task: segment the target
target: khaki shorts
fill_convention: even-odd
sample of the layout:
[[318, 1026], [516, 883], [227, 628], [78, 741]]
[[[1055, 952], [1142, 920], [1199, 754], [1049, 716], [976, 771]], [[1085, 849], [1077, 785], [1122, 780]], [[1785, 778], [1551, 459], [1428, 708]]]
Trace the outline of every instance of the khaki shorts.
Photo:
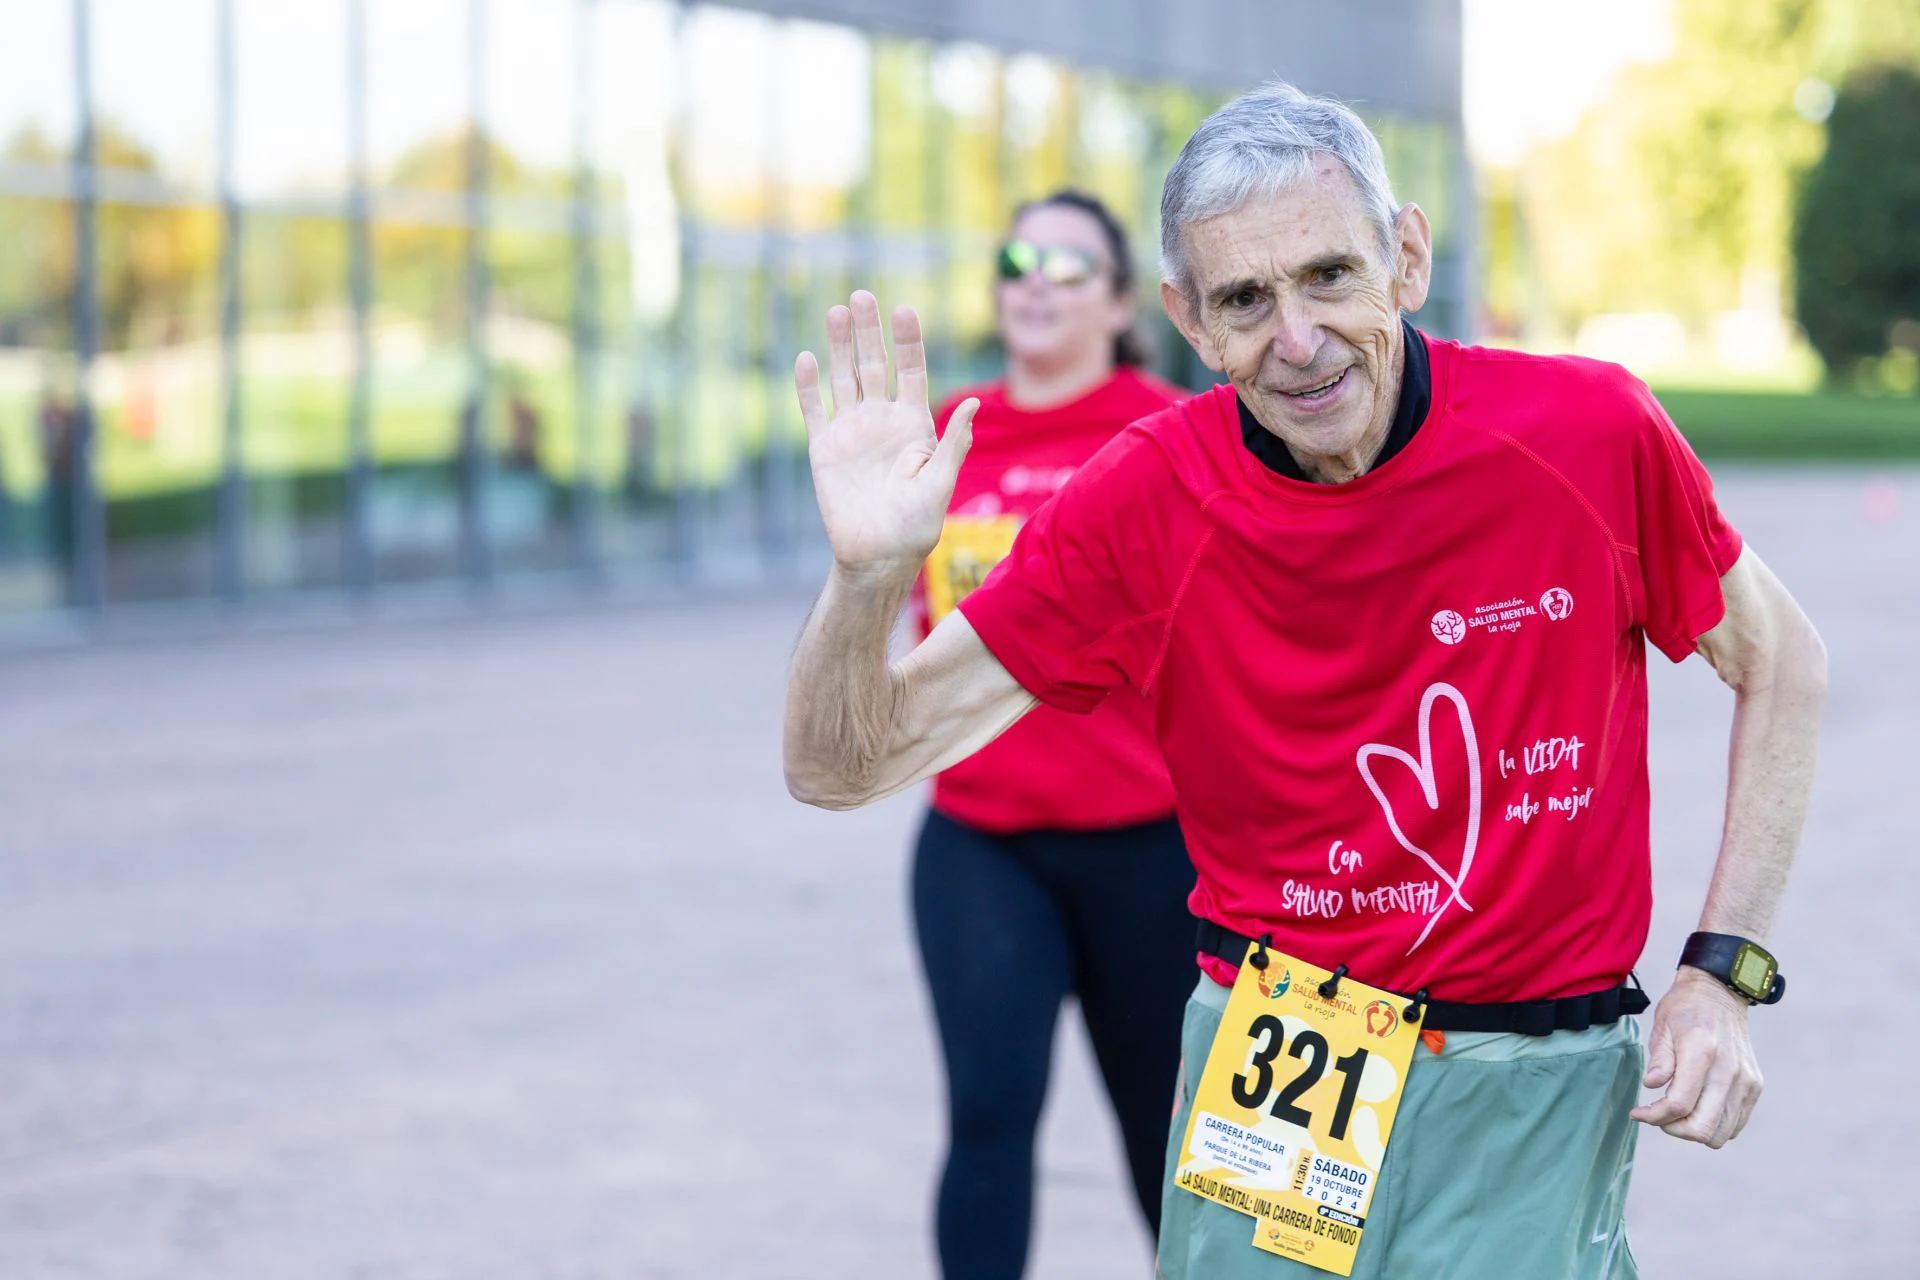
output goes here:
[[[1645, 1057], [1632, 1018], [1613, 1025], [1540, 1036], [1450, 1032], [1442, 1055], [1417, 1047], [1352, 1275], [1361, 1280], [1638, 1280], [1623, 1220], [1637, 1127], [1628, 1114], [1637, 1099]], [[1165, 1280], [1306, 1280], [1331, 1274], [1253, 1248], [1251, 1218], [1175, 1187], [1169, 1177], [1164, 1188], [1157, 1274]], [[1181, 1077], [1169, 1143], [1167, 1169], [1176, 1168], [1195, 1088], [1227, 1001], [1228, 990], [1203, 976], [1185, 1011]]]

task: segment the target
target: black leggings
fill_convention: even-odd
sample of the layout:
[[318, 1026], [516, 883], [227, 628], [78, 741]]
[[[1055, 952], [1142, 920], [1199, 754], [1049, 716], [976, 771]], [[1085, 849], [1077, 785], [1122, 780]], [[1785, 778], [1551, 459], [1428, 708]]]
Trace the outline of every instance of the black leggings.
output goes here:
[[1120, 1125], [1136, 1195], [1150, 1230], [1157, 1231], [1167, 1136], [1176, 1082], [1184, 1007], [1195, 982], [1194, 931], [1185, 900], [1195, 877], [1174, 820], [1099, 832], [1036, 831], [996, 837], [930, 812], [918, 840], [912, 890], [918, 939], [942, 1042], [948, 1080], [949, 1148], [938, 1194], [937, 1241], [945, 1280], [1014, 1280], [1024, 1272], [1031, 1226], [1036, 1132], [1048, 1083], [1054, 1026], [1064, 997], [1077, 996], [1105, 1085]]

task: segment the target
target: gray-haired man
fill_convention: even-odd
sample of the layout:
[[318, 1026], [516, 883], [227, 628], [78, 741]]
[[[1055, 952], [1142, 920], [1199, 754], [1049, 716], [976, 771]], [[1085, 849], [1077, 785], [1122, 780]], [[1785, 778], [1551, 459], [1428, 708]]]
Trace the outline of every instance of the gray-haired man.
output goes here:
[[[1376, 140], [1345, 107], [1276, 84], [1226, 105], [1198, 129], [1168, 179], [1162, 211], [1167, 312], [1225, 386], [1129, 428], [1026, 526], [1006, 563], [917, 649], [890, 666], [886, 635], [930, 546], [969, 436], [970, 409], [933, 438], [918, 320], [894, 314], [898, 394], [890, 400], [877, 304], [865, 293], [828, 315], [835, 414], [825, 412], [810, 354], [795, 369], [817, 490], [836, 563], [795, 654], [786, 715], [786, 774], [799, 799], [841, 809], [894, 793], [979, 748], [1037, 702], [1085, 711], [1123, 683], [1151, 696], [1194, 862], [1203, 974], [1189, 1008], [1159, 1255], [1166, 1277], [1277, 1276], [1350, 1266], [1355, 1276], [1632, 1276], [1621, 1220], [1636, 1119], [1717, 1148], [1740, 1132], [1761, 1090], [1746, 1023], [1749, 1002], [1777, 1000], [1783, 983], [1760, 945], [1784, 888], [1811, 784], [1826, 661], [1817, 635], [1787, 592], [1720, 515], [1704, 472], [1642, 384], [1613, 365], [1481, 350], [1426, 338], [1402, 320], [1426, 300], [1432, 248], [1424, 214], [1393, 199]], [[1648, 1062], [1627, 1014], [1645, 1006], [1627, 978], [1646, 940], [1650, 906], [1645, 656], [1648, 641], [1676, 662], [1697, 650], [1737, 693], [1726, 829], [1700, 928], [1654, 1018]], [[1635, 1109], [1642, 1082], [1662, 1095]]]

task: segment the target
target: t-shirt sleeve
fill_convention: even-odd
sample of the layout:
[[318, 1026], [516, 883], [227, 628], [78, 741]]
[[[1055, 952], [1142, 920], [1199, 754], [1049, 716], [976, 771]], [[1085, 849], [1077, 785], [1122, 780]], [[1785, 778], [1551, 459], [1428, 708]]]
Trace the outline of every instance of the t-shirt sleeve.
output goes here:
[[1023, 525], [1010, 553], [959, 606], [989, 649], [1022, 686], [1048, 706], [1081, 713], [1089, 712], [1120, 685], [1147, 692], [1163, 655], [1175, 601], [1175, 585], [1197, 551], [1198, 518], [1189, 493], [1179, 485], [1156, 448], [1138, 429], [1129, 429], [1107, 445]]
[[1692, 654], [1700, 637], [1719, 623], [1726, 612], [1721, 580], [1741, 554], [1742, 538], [1725, 518], [1714, 497], [1711, 477], [1652, 393], [1635, 378], [1632, 382], [1635, 413], [1639, 420], [1635, 469], [1636, 543], [1641, 592], [1640, 623], [1649, 640], [1676, 663]]

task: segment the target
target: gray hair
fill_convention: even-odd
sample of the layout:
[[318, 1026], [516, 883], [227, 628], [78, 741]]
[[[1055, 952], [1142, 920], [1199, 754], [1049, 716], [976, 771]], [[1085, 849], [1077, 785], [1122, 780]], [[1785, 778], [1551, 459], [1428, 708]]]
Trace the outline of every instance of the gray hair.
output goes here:
[[1394, 225], [1397, 209], [1380, 144], [1356, 112], [1335, 99], [1311, 96], [1285, 82], [1273, 81], [1220, 107], [1202, 123], [1186, 143], [1165, 182], [1160, 210], [1163, 273], [1186, 296], [1193, 293], [1184, 232], [1190, 224], [1233, 212], [1253, 197], [1296, 187], [1311, 180], [1315, 155], [1329, 154], [1348, 169], [1379, 235], [1382, 248], [1391, 261], [1396, 242]]

